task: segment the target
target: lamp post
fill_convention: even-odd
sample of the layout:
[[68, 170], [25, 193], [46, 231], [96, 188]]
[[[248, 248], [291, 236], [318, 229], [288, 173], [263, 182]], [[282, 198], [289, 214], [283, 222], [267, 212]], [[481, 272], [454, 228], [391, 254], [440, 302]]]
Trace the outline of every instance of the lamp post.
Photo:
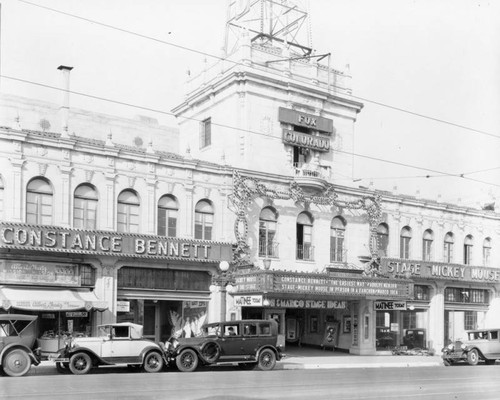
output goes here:
[[221, 298], [221, 302], [220, 321], [223, 322], [226, 320], [226, 303], [227, 293], [232, 291], [230, 288], [235, 285], [235, 280], [232, 271], [230, 271], [230, 264], [226, 261], [221, 261], [218, 266], [219, 272], [212, 277], [212, 285], [220, 287]]

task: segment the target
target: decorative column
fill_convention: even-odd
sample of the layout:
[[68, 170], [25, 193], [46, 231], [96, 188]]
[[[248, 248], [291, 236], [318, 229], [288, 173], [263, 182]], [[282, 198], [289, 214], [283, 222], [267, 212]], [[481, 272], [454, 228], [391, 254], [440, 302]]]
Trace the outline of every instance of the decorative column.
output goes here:
[[25, 208], [23, 205], [23, 196], [24, 190], [22, 180], [22, 168], [25, 161], [21, 159], [15, 158], [11, 158], [12, 172], [12, 180], [13, 184], [12, 191], [11, 207], [12, 213], [10, 219], [14, 222], [23, 222], [22, 212]]
[[439, 353], [444, 346], [444, 334], [445, 312], [444, 291], [445, 287], [444, 282], [437, 281], [435, 288], [432, 289], [432, 297], [430, 302], [429, 315], [429, 320], [428, 345], [429, 349], [432, 349]]

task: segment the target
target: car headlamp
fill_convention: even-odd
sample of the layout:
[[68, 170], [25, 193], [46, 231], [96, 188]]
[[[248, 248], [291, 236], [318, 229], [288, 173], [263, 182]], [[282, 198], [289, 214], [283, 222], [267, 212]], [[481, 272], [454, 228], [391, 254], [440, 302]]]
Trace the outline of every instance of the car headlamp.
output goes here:
[[462, 350], [464, 351], [468, 350], [468, 346], [466, 344], [462, 344], [461, 347]]
[[447, 347], [447, 348], [449, 351], [453, 351], [454, 349], [454, 345], [453, 344], [449, 344]]

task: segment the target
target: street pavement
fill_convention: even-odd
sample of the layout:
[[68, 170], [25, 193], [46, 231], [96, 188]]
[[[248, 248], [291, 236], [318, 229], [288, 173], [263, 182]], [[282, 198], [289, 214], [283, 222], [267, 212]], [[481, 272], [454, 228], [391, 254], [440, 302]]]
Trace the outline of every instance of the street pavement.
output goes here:
[[[286, 347], [286, 357], [277, 363], [275, 370], [325, 369], [377, 368], [390, 367], [429, 367], [444, 366], [443, 362], [440, 356], [418, 355], [394, 355], [390, 353], [384, 354], [370, 355], [360, 356], [338, 351], [333, 351], [330, 349], [322, 349], [306, 347]], [[27, 375], [49, 375], [58, 373], [56, 369], [54, 361], [44, 361], [38, 366], [33, 366]]]
[[386, 354], [368, 355], [355, 355], [343, 352], [333, 351], [330, 349], [321, 349], [305, 347], [290, 347], [286, 349], [287, 356], [278, 363], [276, 369], [283, 369], [287, 370], [298, 369], [336, 369], [359, 368], [405, 367], [425, 367], [444, 366], [442, 358], [437, 355], [394, 355], [390, 353]]

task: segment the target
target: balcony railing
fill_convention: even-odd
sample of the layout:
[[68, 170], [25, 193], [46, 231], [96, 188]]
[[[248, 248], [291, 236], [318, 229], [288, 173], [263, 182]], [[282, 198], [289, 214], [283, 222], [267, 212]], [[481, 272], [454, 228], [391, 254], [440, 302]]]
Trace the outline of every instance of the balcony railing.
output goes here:
[[330, 262], [333, 263], [346, 263], [347, 261], [347, 249], [334, 249], [330, 251]]
[[297, 249], [296, 258], [297, 260], [312, 261], [314, 260], [314, 246], [313, 246], [309, 244], [305, 244], [301, 245], [297, 244]]
[[279, 258], [279, 244], [276, 242], [260, 242], [259, 245], [259, 257]]

